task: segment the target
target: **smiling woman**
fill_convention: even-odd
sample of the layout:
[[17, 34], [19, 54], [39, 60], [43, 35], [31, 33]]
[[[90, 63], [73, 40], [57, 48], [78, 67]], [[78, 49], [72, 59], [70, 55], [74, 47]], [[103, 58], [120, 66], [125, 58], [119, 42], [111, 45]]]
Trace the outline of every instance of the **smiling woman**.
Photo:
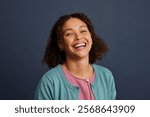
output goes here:
[[74, 63], [76, 60], [77, 58], [77, 61], [81, 61], [82, 58], [83, 62], [87, 59], [88, 61], [89, 57], [89, 52], [91, 48], [92, 44], [92, 40], [91, 35], [88, 29], [88, 28], [85, 23], [77, 18], [69, 18], [71, 19], [67, 20], [62, 28], [63, 35], [63, 39], [61, 39], [59, 43], [59, 47], [65, 51], [66, 54], [67, 52], [66, 57], [67, 61], [72, 61]]
[[52, 29], [48, 44], [45, 53], [43, 61], [45, 63], [50, 67], [50, 70], [44, 74], [38, 85], [35, 96], [35, 99], [39, 99], [62, 100], [75, 100], [79, 99], [84, 100], [91, 100], [98, 99], [96, 100], [105, 99], [109, 100], [111, 99], [115, 99], [116, 95], [115, 85], [113, 76], [110, 70], [101, 66], [94, 64], [97, 59], [101, 59], [104, 54], [109, 50], [106, 45], [100, 37], [95, 34], [94, 29], [90, 20], [85, 14], [81, 13], [74, 13], [72, 14], [62, 16], [57, 20]]

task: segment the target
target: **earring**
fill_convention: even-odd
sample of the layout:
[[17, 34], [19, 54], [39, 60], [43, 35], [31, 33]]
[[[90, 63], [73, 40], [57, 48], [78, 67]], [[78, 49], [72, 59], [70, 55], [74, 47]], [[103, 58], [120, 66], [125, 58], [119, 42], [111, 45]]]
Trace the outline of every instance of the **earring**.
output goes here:
[[61, 49], [60, 47], [60, 51], [63, 51], [62, 47]]

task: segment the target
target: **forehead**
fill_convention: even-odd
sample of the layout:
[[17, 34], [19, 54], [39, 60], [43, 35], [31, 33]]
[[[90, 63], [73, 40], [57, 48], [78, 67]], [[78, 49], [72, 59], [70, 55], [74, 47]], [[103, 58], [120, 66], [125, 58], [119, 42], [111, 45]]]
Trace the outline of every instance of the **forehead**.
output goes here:
[[77, 18], [71, 18], [67, 20], [64, 24], [62, 28], [64, 30], [68, 28], [72, 28], [84, 26], [87, 27], [86, 23], [85, 23], [81, 20]]

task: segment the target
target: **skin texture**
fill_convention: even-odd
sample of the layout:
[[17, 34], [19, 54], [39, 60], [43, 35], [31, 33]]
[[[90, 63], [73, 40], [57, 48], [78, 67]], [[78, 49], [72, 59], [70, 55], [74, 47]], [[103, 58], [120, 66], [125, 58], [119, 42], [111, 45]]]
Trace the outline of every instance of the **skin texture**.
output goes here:
[[74, 75], [80, 78], [90, 77], [92, 75], [93, 71], [93, 70], [90, 64], [89, 63], [89, 52], [91, 48], [92, 44], [92, 40], [91, 35], [88, 29], [86, 24], [84, 22], [77, 18], [69, 18], [71, 19], [67, 20], [62, 28], [63, 36], [63, 40], [62, 38], [59, 42], [59, 47], [65, 51], [66, 57], [66, 61], [63, 66], [64, 66], [65, 69], [70, 72]]

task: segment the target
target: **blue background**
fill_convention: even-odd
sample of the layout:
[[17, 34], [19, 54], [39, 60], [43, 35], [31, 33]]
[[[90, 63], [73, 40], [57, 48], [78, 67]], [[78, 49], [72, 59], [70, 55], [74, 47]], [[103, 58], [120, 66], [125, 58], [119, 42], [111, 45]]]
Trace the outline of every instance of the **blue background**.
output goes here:
[[0, 99], [34, 99], [34, 94], [37, 84], [39, 80], [42, 76], [48, 69], [47, 65], [42, 65], [42, 60], [48, 37], [50, 29], [59, 16], [63, 15], [67, 13], [79, 12], [83, 12], [88, 15], [91, 19], [94, 25], [96, 33], [102, 37], [108, 45], [110, 49], [109, 53], [105, 57], [102, 61], [98, 61], [97, 64], [102, 65], [108, 68], [112, 71], [115, 78], [116, 85], [117, 91], [117, 99], [122, 99], [126, 100], [133, 99], [150, 99], [150, 29], [150, 0], [1, 0], [0, 3]]

